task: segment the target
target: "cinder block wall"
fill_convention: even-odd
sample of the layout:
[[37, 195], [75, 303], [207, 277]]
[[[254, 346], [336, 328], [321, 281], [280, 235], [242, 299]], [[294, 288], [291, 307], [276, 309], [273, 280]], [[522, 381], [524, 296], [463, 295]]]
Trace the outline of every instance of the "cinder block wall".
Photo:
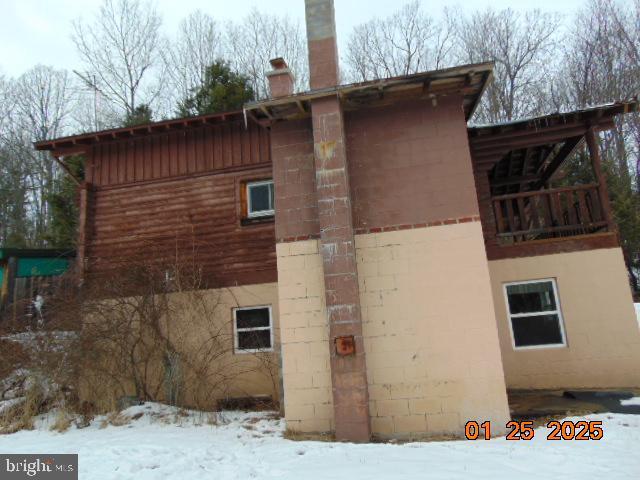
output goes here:
[[491, 420], [494, 427], [504, 426], [509, 416], [488, 271], [480, 223], [476, 222], [361, 235], [356, 236], [356, 242], [373, 432], [380, 437], [413, 437], [448, 434], [460, 436], [467, 420]]
[[[640, 387], [640, 329], [636, 319], [621, 248], [613, 248], [493, 261], [489, 263], [507, 386], [514, 389], [597, 388]], [[567, 342], [567, 347], [515, 350], [512, 343], [503, 284], [508, 282], [534, 280], [555, 277]]]
[[315, 187], [315, 172], [313, 150], [313, 137], [310, 120], [275, 123], [272, 129], [272, 153], [274, 160], [274, 180], [276, 187], [276, 223], [278, 282], [278, 294], [280, 305], [280, 327], [281, 333], [285, 416], [289, 430], [301, 432], [327, 432], [334, 431], [331, 374], [329, 361], [329, 330], [325, 302], [324, 278], [321, 256], [319, 252], [319, 228]]
[[321, 256], [318, 249], [319, 240], [310, 240], [277, 244], [278, 270], [279, 279], [278, 288], [280, 309], [281, 343], [283, 362], [284, 398], [285, 414], [288, 428], [294, 431], [305, 432], [328, 432], [334, 430], [331, 375], [329, 353], [329, 331], [325, 303], [324, 277]]
[[413, 102], [377, 109], [364, 109], [347, 115], [346, 126], [356, 240], [373, 433], [381, 437], [413, 437], [463, 434], [465, 421], [486, 419], [504, 427], [509, 415], [488, 267], [479, 217], [476, 192], [466, 134], [466, 125], [459, 97], [453, 96], [430, 101]]
[[[372, 432], [377, 437], [416, 437], [463, 434], [466, 420], [493, 420], [496, 427], [505, 424], [509, 416], [488, 267], [478, 213], [478, 205], [460, 97], [446, 97], [433, 101], [411, 102], [391, 107], [365, 109], [345, 114], [345, 130], [357, 261]], [[314, 216], [315, 180], [312, 131], [307, 121], [275, 123], [272, 130], [272, 152], [276, 190], [276, 229], [282, 341], [285, 411], [288, 429], [306, 432], [334, 430], [329, 357], [330, 346], [324, 299], [321, 259], [318, 250], [319, 225]]]
[[[280, 339], [278, 297], [278, 284], [267, 283], [180, 293], [168, 294], [169, 307], [167, 317], [160, 322], [165, 334], [170, 339], [178, 354], [180, 378], [182, 385], [179, 396], [181, 405], [202, 409], [214, 409], [219, 399], [258, 396], [272, 396], [276, 401], [279, 397], [279, 347]], [[117, 399], [123, 395], [133, 395], [135, 390], [130, 377], [118, 369], [118, 365], [111, 358], [93, 356], [81, 371], [80, 400], [91, 402], [99, 408], [113, 408]], [[246, 353], [234, 353], [233, 307], [272, 306], [274, 348], [272, 352]], [[147, 379], [152, 390], [157, 392], [159, 396], [156, 400], [165, 401], [165, 368], [160, 350], [157, 358], [148, 364]], [[205, 372], [201, 370], [204, 366], [203, 362], [216, 362]], [[100, 317], [102, 323], [106, 318]]]

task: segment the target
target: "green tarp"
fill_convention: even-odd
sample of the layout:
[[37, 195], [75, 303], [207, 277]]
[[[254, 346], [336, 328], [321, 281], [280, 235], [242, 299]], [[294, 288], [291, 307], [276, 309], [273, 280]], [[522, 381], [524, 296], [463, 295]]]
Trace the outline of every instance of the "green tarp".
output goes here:
[[60, 275], [68, 269], [69, 263], [68, 258], [20, 258], [18, 261], [16, 277], [49, 276], [55, 276]]

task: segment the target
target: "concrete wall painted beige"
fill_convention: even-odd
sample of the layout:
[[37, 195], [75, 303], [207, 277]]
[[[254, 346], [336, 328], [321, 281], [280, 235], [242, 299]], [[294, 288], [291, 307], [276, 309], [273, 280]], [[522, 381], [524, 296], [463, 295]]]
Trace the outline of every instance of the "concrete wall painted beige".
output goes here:
[[300, 432], [328, 432], [334, 430], [334, 424], [331, 377], [329, 353], [329, 331], [326, 310], [322, 259], [318, 249], [319, 239], [277, 244], [278, 290], [280, 313], [280, 328], [283, 372], [285, 417], [288, 429]]
[[[162, 323], [165, 332], [179, 351], [184, 386], [181, 404], [202, 408], [215, 408], [217, 399], [267, 395], [278, 398], [279, 374], [279, 326], [278, 291], [276, 282], [217, 289], [169, 294], [170, 314]], [[274, 338], [274, 352], [242, 353], [234, 352], [233, 308], [268, 305], [272, 307], [272, 323]], [[126, 392], [113, 387], [118, 381], [119, 372], [114, 371], [111, 378], [105, 378], [104, 373], [113, 363], [108, 359], [96, 359], [99, 364], [88, 365], [84, 370], [81, 393], [82, 400], [86, 400], [98, 405], [105, 405], [104, 399], [113, 396], [112, 401], [122, 394], [132, 395], [136, 390], [124, 379], [119, 380]], [[219, 347], [214, 347], [215, 361], [207, 373], [209, 381], [203, 379], [203, 372], [198, 373], [189, 368], [190, 363], [199, 367], [203, 357], [199, 354], [214, 344], [212, 338], [221, 343]], [[149, 383], [157, 386], [159, 400], [164, 400], [164, 388], [161, 383], [164, 377], [164, 370], [160, 353], [148, 372]]]
[[463, 434], [466, 420], [491, 420], [494, 427], [504, 426], [509, 416], [488, 267], [480, 222], [360, 235], [356, 235], [356, 245], [373, 433], [379, 437], [413, 437]]
[[[640, 331], [636, 319], [621, 248], [614, 248], [493, 261], [489, 263], [507, 386], [516, 389], [580, 388], [640, 387]], [[513, 348], [502, 283], [538, 279], [555, 278], [564, 322], [567, 347], [518, 350]]]

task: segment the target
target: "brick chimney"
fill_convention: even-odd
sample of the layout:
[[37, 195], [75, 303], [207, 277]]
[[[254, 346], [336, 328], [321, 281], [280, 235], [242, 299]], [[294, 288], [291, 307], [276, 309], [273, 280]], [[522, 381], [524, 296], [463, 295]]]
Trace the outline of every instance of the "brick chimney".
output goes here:
[[[327, 315], [335, 429], [336, 440], [367, 442], [370, 438], [370, 425], [367, 374], [359, 295], [359, 287], [352, 216], [352, 207], [342, 107], [336, 94], [311, 100], [316, 189]], [[311, 90], [332, 87], [338, 84], [338, 63], [333, 0], [305, 0]]]
[[272, 98], [284, 97], [293, 94], [294, 84], [294, 78], [287, 64], [283, 58], [279, 57], [269, 61], [274, 70], [266, 73]]
[[310, 89], [320, 89], [337, 85], [339, 77], [338, 56], [336, 36], [335, 15], [333, 0], [305, 0], [305, 7], [309, 62], [310, 84]]

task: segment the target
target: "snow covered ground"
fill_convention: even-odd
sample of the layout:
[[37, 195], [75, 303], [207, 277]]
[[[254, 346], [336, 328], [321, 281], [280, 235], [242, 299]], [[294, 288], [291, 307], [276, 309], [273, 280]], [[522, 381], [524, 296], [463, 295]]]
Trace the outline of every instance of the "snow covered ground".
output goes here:
[[636, 303], [634, 304], [637, 317], [639, 325], [640, 323], [640, 303]]
[[[532, 479], [579, 478], [640, 479], [640, 416], [617, 414], [590, 415], [579, 419], [603, 420], [604, 438], [599, 441], [546, 441], [547, 427], [539, 428], [532, 441], [507, 441], [503, 439], [397, 444], [375, 444], [359, 445], [324, 442], [292, 441], [283, 438], [284, 422], [267, 413], [227, 412], [217, 419], [207, 414], [192, 412], [179, 415], [175, 409], [153, 403], [125, 410], [127, 417], [140, 417], [127, 425], [100, 427], [105, 418], [98, 418], [86, 429], [73, 428], [65, 433], [50, 432], [49, 427], [54, 418], [42, 419], [37, 429], [0, 437], [0, 453], [79, 453], [80, 479], [165, 479], [264, 479], [305, 480], [339, 478], [375, 480], [380, 479]], [[218, 425], [210, 425], [213, 418]]]

